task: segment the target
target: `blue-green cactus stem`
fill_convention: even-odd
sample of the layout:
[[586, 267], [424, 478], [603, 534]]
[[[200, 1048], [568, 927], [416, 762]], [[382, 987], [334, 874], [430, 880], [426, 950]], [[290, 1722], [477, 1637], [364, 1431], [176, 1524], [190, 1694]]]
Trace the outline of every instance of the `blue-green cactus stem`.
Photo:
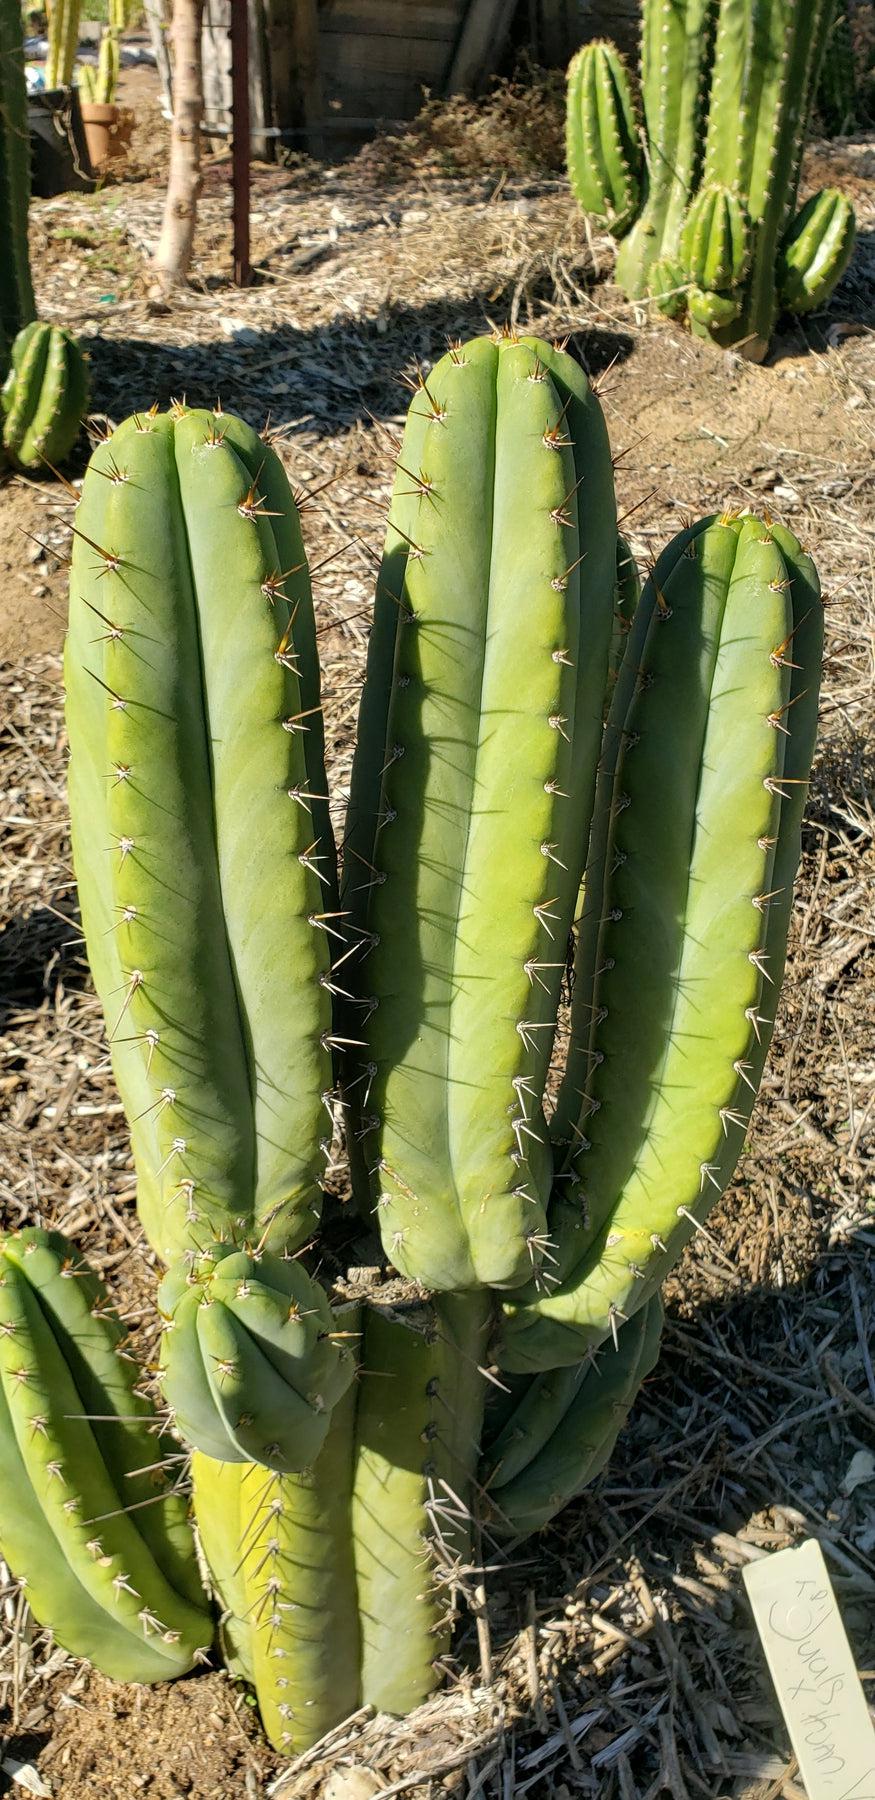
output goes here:
[[195, 1452], [192, 1465], [195, 1514], [201, 1545], [225, 1616], [219, 1627], [231, 1671], [253, 1683], [265, 1731], [276, 1749], [293, 1755], [303, 1752], [360, 1705], [360, 1635], [350, 1523], [356, 1389], [353, 1385], [335, 1407], [325, 1443], [311, 1470], [293, 1475], [274, 1474], [260, 1465], [219, 1462]]
[[655, 1293], [619, 1331], [616, 1345], [609, 1339], [591, 1360], [530, 1378], [526, 1393], [494, 1443], [487, 1448], [481, 1479], [489, 1497], [484, 1516], [491, 1536], [519, 1540], [544, 1527], [594, 1480], [607, 1463], [644, 1380], [652, 1372], [658, 1357], [662, 1323], [662, 1304]]
[[297, 1472], [312, 1465], [324, 1442], [333, 1408], [352, 1380], [356, 1362], [343, 1336], [335, 1335], [335, 1320], [324, 1292], [299, 1263], [263, 1252], [255, 1256], [218, 1244], [195, 1259], [172, 1266], [159, 1288], [158, 1305], [166, 1323], [162, 1344], [161, 1384], [178, 1432], [194, 1447], [219, 1460], [258, 1462], [277, 1472]]
[[856, 230], [854, 210], [845, 196], [835, 189], [824, 189], [811, 196], [799, 210], [782, 244], [778, 261], [778, 289], [781, 305], [796, 313], [804, 313], [816, 309], [826, 301], [849, 263], [854, 249]]
[[30, 155], [21, 7], [16, 0], [0, 0], [0, 247], [0, 380], [5, 374], [11, 345], [22, 328], [33, 319], [35, 309], [28, 248], [28, 215], [30, 192]]
[[582, 210], [619, 239], [630, 227], [638, 211], [642, 159], [636, 115], [627, 72], [614, 46], [603, 41], [586, 43], [571, 60], [567, 74], [566, 145], [568, 177], [574, 196]]
[[164, 1260], [220, 1239], [281, 1251], [305, 1241], [318, 1217], [325, 1102], [333, 1089], [328, 915], [332, 908], [334, 859], [327, 819], [309, 577], [294, 504], [276, 454], [238, 419], [176, 407], [170, 414], [145, 413], [125, 422], [93, 453], [76, 516], [65, 671], [74, 859], [91, 968], [108, 1023], [114, 1070], [131, 1128], [143, 1225]]
[[643, 10], [641, 48], [642, 95], [647, 146], [647, 176], [645, 204], [635, 224], [621, 244], [617, 259], [617, 279], [632, 299], [647, 294], [651, 263], [676, 254], [683, 215], [700, 176], [702, 153], [702, 126], [713, 33], [714, 0], [646, 0]]
[[388, 1256], [401, 1271], [438, 1290], [520, 1283], [539, 1260], [551, 1171], [542, 1107], [565, 950], [586, 839], [609, 650], [616, 546], [613, 489], [603, 416], [573, 359], [535, 340], [481, 339], [449, 352], [418, 390], [411, 411], [424, 421], [418, 463], [399, 465], [389, 556], [404, 533], [410, 541], [393, 574], [402, 592], [380, 583], [375, 614], [379, 640], [363, 702], [363, 745], [354, 773], [343, 893], [364, 953], [349, 963], [364, 1044], [349, 1077], [362, 1096], [361, 1138], [371, 1173], [370, 1196]]
[[23, 1586], [33, 1612], [65, 1648], [121, 1681], [153, 1682], [181, 1675], [208, 1652], [211, 1635], [183, 1501], [173, 1493], [151, 1407], [134, 1389], [135, 1371], [119, 1354], [123, 1330], [107, 1311], [105, 1296], [94, 1274], [60, 1234], [33, 1229], [7, 1236], [0, 1247], [0, 1550]]
[[352, 1525], [362, 1642], [361, 1702], [391, 1713], [406, 1713], [422, 1701], [437, 1683], [436, 1660], [449, 1647], [453, 1578], [470, 1565], [472, 1496], [482, 1425], [486, 1381], [482, 1371], [489, 1326], [489, 1296], [477, 1293], [467, 1296], [441, 1296], [433, 1307], [393, 1311], [374, 1306], [368, 1309], [361, 1355], [366, 1373], [358, 1399]]
[[25, 326], [12, 344], [10, 367], [0, 395], [0, 408], [3, 414], [3, 446], [8, 458], [17, 465], [31, 470], [64, 462], [78, 438], [87, 407], [90, 383], [87, 361], [73, 334], [60, 327], [35, 321]]
[[[819, 672], [816, 577], [792, 537], [758, 520], [727, 515], [685, 531], [664, 554], [642, 597], [608, 723], [578, 944], [569, 1063], [553, 1122], [562, 1195], [551, 1210], [557, 1286], [508, 1301], [501, 1358], [510, 1370], [566, 1364], [599, 1342], [652, 1291], [731, 1176], [754, 1100], [780, 984], [793, 877], [799, 850], [798, 801], [810, 763]], [[801, 681], [789, 664], [805, 657]]]

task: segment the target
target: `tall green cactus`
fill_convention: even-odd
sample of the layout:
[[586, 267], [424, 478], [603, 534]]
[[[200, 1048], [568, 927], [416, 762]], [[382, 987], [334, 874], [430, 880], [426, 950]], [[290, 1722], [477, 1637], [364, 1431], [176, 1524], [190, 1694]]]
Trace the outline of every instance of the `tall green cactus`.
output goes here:
[[61, 1234], [31, 1228], [0, 1240], [0, 1550], [20, 1580], [36, 1619], [50, 1626], [63, 1646], [120, 1680], [155, 1683], [184, 1673], [207, 1654], [212, 1633], [198, 1576], [185, 1504], [173, 1491], [151, 1407], [136, 1391], [134, 1367], [119, 1356], [124, 1330], [107, 1310], [105, 1295], [93, 1272]]
[[143, 1229], [164, 1261], [218, 1239], [280, 1252], [303, 1244], [319, 1218], [321, 1153], [333, 1081], [328, 928], [333, 907], [333, 846], [327, 808], [316, 644], [308, 573], [295, 506], [278, 456], [240, 420], [177, 406], [170, 414], [143, 413], [123, 424], [93, 455], [76, 516], [65, 674], [71, 759], [69, 787], [74, 860], [92, 971], [106, 1013], [115, 1074], [131, 1126]]
[[[842, 196], [830, 194], [831, 207], [809, 204], [802, 228], [794, 213], [803, 141], [834, 0], [689, 0], [644, 0], [642, 27], [642, 90], [645, 142], [644, 170], [627, 124], [628, 80], [614, 49], [601, 44], [586, 45], [569, 69], [568, 105], [569, 178], [581, 205], [622, 239], [617, 256], [617, 279], [633, 299], [650, 296], [659, 309], [675, 315], [686, 309], [693, 332], [760, 361], [765, 356], [780, 308], [802, 311], [823, 303], [848, 263], [854, 242], [853, 211]], [[632, 227], [634, 192], [643, 178], [644, 201]]]
[[541, 1264], [552, 1173], [542, 1110], [566, 946], [581, 874], [595, 774], [610, 645], [616, 560], [616, 521], [609, 450], [602, 412], [576, 362], [535, 339], [480, 340], [449, 352], [424, 381], [412, 406], [400, 454], [376, 609], [352, 781], [346, 845], [344, 903], [362, 952], [348, 964], [363, 1047], [348, 1077], [370, 1181], [361, 1203], [374, 1209], [386, 1253], [400, 1271], [437, 1290], [516, 1286]]
[[[143, 1225], [164, 1260], [162, 1376], [179, 1431], [194, 1444], [194, 1507], [231, 1669], [253, 1682], [267, 1731], [279, 1750], [303, 1751], [360, 1704], [407, 1712], [432, 1689], [449, 1628], [449, 1600], [471, 1573], [473, 1514], [506, 1543], [540, 1529], [601, 1467], [658, 1348], [661, 1278], [731, 1177], [761, 1075], [777, 1006], [816, 715], [822, 620], [816, 572], [794, 538], [772, 522], [727, 514], [684, 529], [659, 559], [640, 598], [634, 559], [618, 535], [604, 420], [580, 369], [563, 350], [507, 334], [456, 347], [416, 386], [398, 462], [360, 719], [338, 901], [326, 797], [313, 614], [295, 507], [277, 458], [241, 421], [180, 408], [131, 419], [96, 449], [77, 514], [67, 664], [74, 850], [86, 936], [131, 1128]], [[319, 1219], [319, 1145], [341, 1101], [360, 1215], [330, 1216], [319, 1288], [296, 1259]], [[694, 202], [687, 245], [706, 281], [746, 254], [735, 195]], [[508, 1373], [483, 1422], [490, 1359]], [[558, 1032], [571, 959], [570, 1038]], [[2, 1365], [16, 1381], [15, 1319]], [[346, 1053], [339, 1093], [332, 1078], [333, 1049]]]
[[34, 318], [34, 300], [28, 248], [28, 215], [30, 192], [30, 145], [28, 125], [21, 12], [18, 0], [0, 0], [0, 247], [0, 381], [5, 376], [12, 345], [20, 330]]

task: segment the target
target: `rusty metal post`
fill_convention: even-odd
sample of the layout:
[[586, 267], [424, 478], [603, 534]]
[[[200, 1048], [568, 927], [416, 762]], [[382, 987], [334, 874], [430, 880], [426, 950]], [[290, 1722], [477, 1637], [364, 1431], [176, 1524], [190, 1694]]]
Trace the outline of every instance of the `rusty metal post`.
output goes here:
[[241, 287], [249, 285], [251, 278], [250, 243], [250, 138], [248, 0], [231, 0], [230, 42], [231, 46], [232, 114], [232, 197], [234, 284]]

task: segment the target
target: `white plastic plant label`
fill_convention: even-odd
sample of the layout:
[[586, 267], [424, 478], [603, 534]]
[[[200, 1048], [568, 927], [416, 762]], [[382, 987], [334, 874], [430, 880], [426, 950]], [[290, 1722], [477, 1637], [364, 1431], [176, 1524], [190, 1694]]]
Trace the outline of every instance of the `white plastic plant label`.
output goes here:
[[875, 1732], [820, 1545], [810, 1539], [799, 1547], [778, 1552], [746, 1566], [742, 1576], [809, 1800], [875, 1800]]

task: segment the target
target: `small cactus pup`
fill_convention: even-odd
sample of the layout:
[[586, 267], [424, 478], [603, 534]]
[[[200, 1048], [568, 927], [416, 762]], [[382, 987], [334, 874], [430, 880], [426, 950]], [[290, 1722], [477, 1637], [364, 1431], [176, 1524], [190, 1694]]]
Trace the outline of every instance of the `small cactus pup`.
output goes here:
[[28, 125], [21, 7], [18, 0], [0, 0], [0, 247], [0, 381], [6, 374], [11, 347], [20, 330], [34, 318], [34, 300], [28, 248], [28, 216], [30, 193], [30, 143]]
[[12, 345], [10, 367], [0, 395], [3, 417], [3, 446], [8, 459], [21, 468], [38, 469], [63, 463], [77, 441], [87, 409], [90, 383], [87, 360], [75, 337], [66, 329], [36, 320], [23, 328]]
[[599, 41], [585, 44], [573, 57], [567, 73], [566, 148], [569, 183], [581, 210], [619, 239], [630, 226], [638, 213], [643, 160], [629, 79], [624, 64], [612, 44]]
[[578, 931], [568, 1060], [551, 1126], [557, 1170], [549, 1275], [506, 1299], [499, 1362], [519, 1372], [568, 1366], [608, 1339], [652, 1294], [733, 1176], [762, 1075], [780, 993], [805, 797], [816, 730], [823, 624], [817, 571], [792, 534], [770, 521], [728, 513], [686, 529], [663, 551], [639, 603], [608, 719]]
[[778, 264], [779, 299], [783, 307], [795, 314], [814, 310], [824, 304], [849, 263], [854, 249], [856, 230], [854, 210], [845, 196], [835, 189], [824, 189], [811, 196], [799, 210], [782, 242]]
[[306, 1242], [318, 1218], [333, 1083], [329, 935], [336, 911], [334, 851], [327, 805], [316, 640], [308, 572], [295, 502], [276, 452], [239, 418], [179, 406], [134, 416], [97, 447], [89, 464], [75, 518], [65, 676], [73, 853], [89, 962], [107, 1022], [114, 1072], [131, 1129], [140, 1216], [150, 1242], [164, 1262], [219, 1241], [280, 1253]]
[[151, 1683], [182, 1675], [207, 1655], [212, 1635], [183, 1498], [173, 1492], [152, 1407], [135, 1389], [135, 1371], [119, 1351], [125, 1330], [108, 1309], [100, 1281], [61, 1234], [33, 1228], [0, 1239], [0, 1551], [19, 1580], [36, 1619], [71, 1653], [85, 1658], [115, 1680]]
[[356, 1363], [342, 1333], [338, 1336], [327, 1296], [299, 1262], [265, 1253], [250, 1254], [227, 1245], [218, 1245], [171, 1268], [159, 1288], [158, 1307], [165, 1320], [160, 1378], [177, 1429], [187, 1442], [217, 1460], [256, 1462], [283, 1473], [312, 1466], [325, 1440], [332, 1409], [352, 1381]]
[[576, 1364], [529, 1377], [496, 1435], [485, 1443], [480, 1479], [484, 1494], [484, 1523], [492, 1537], [518, 1541], [543, 1528], [596, 1478], [608, 1461], [639, 1392], [658, 1360], [663, 1317], [661, 1298], [655, 1293], [619, 1331], [616, 1344], [609, 1338], [597, 1352]]
[[486, 1386], [482, 1369], [491, 1311], [487, 1295], [442, 1296], [432, 1302], [396, 1300], [388, 1292], [371, 1295], [348, 1314], [351, 1334], [361, 1331], [360, 1374], [334, 1407], [323, 1448], [308, 1471], [280, 1476], [253, 1465], [219, 1463], [197, 1452], [193, 1459], [194, 1508], [201, 1544], [224, 1615], [221, 1631], [231, 1669], [253, 1683], [266, 1732], [277, 1750], [299, 1754], [363, 1704], [392, 1713], [408, 1713], [438, 1685], [438, 1659], [448, 1649], [453, 1598], [471, 1564], [472, 1500]]
[[364, 1042], [348, 1058], [346, 1089], [360, 1205], [377, 1220], [386, 1254], [401, 1273], [438, 1292], [519, 1285], [541, 1261], [552, 1172], [543, 1104], [566, 948], [584, 858], [608, 672], [616, 576], [616, 517], [610, 454], [601, 407], [573, 357], [536, 339], [495, 336], [456, 346], [416, 386], [399, 457], [374, 617], [347, 821], [343, 897], [353, 955], [344, 984], [355, 996], [349, 1036]]

